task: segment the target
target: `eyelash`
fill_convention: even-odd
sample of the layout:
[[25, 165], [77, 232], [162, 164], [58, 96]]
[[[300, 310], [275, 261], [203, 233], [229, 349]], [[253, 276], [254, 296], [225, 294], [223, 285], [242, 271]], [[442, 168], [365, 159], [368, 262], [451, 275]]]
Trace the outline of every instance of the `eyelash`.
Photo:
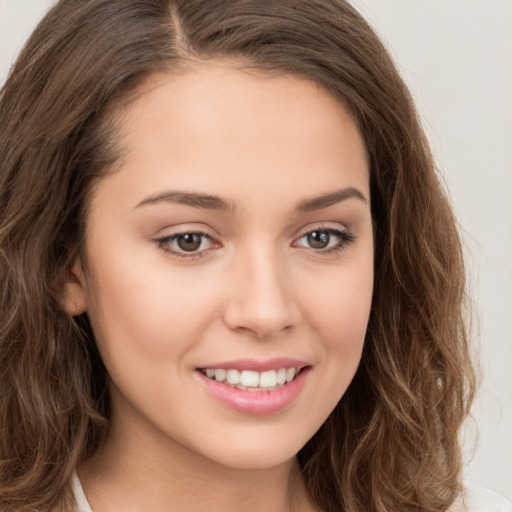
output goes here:
[[204, 257], [212, 249], [205, 249], [198, 252], [189, 252], [191, 253], [177, 251], [169, 248], [170, 243], [176, 240], [181, 236], [190, 235], [196, 235], [201, 237], [204, 241], [206, 240], [213, 241], [212, 237], [208, 234], [204, 232], [191, 230], [175, 233], [172, 235], [163, 237], [155, 240], [159, 248], [179, 259], [185, 259], [190, 261]]
[[338, 243], [333, 247], [329, 249], [320, 249], [316, 250], [312, 248], [314, 251], [322, 255], [334, 254], [343, 251], [347, 249], [347, 246], [354, 242], [356, 239], [355, 235], [351, 233], [348, 229], [340, 229], [329, 227], [325, 227], [319, 226], [315, 228], [310, 230], [309, 230], [301, 235], [297, 240], [300, 240], [316, 232], [329, 234], [329, 236], [333, 236], [338, 238]]
[[[199, 231], [184, 231], [160, 238], [155, 240], [159, 248], [179, 259], [185, 259], [190, 261], [204, 257], [210, 252], [211, 248], [189, 253], [177, 251], [169, 248], [170, 243], [177, 240], [180, 236], [191, 235], [196, 235], [201, 237], [205, 241], [213, 241], [213, 238], [207, 233]], [[328, 249], [319, 249], [309, 248], [322, 255], [333, 254], [343, 251], [352, 243], [356, 240], [356, 237], [346, 229], [339, 229], [319, 226], [314, 229], [308, 230], [295, 240], [301, 240], [315, 232], [326, 233], [330, 236], [338, 237], [338, 242], [335, 247]], [[217, 241], [215, 245], [221, 245]]]

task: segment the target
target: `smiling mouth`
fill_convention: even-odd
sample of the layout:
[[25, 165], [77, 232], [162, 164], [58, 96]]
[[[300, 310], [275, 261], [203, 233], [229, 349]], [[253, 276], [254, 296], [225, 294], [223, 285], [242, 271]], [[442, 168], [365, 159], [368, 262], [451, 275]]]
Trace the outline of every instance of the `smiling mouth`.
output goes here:
[[289, 368], [284, 367], [276, 370], [272, 370], [260, 372], [249, 370], [225, 369], [219, 369], [209, 368], [199, 369], [198, 371], [210, 379], [234, 388], [246, 391], [269, 391], [278, 389], [293, 381], [305, 368], [297, 368], [293, 367]]

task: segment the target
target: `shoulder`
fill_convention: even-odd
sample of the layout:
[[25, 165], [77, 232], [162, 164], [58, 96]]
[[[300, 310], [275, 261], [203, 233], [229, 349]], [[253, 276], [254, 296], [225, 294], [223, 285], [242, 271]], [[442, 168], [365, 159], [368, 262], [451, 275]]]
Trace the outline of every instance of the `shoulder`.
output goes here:
[[488, 489], [482, 488], [465, 488], [463, 492], [447, 512], [512, 512], [512, 504], [508, 499], [497, 493]]

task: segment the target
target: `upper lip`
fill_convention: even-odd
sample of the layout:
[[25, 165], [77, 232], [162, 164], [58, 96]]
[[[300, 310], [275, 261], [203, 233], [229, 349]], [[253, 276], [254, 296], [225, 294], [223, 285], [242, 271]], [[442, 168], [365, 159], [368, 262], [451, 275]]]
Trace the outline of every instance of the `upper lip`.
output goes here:
[[279, 357], [261, 361], [250, 359], [240, 359], [228, 361], [217, 362], [196, 368], [201, 370], [208, 369], [235, 369], [240, 371], [247, 370], [261, 372], [272, 370], [277, 370], [281, 368], [298, 368], [300, 369], [311, 365], [309, 363], [302, 360], [284, 357]]

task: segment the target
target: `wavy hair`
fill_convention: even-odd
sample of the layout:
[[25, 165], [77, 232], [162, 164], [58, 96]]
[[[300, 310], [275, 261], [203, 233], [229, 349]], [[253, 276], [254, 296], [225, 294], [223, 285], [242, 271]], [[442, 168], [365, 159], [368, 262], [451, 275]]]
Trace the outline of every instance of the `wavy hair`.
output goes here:
[[344, 0], [61, 0], [48, 12], [27, 43], [0, 93], [0, 506], [5, 512], [50, 511], [71, 500], [69, 481], [76, 464], [94, 452], [104, 438], [109, 426], [109, 402], [106, 372], [97, 351], [86, 316], [71, 318], [60, 305], [59, 284], [83, 249], [87, 205], [94, 183], [115, 167], [118, 157], [115, 114], [135, 89], [154, 72], [170, 72], [185, 61], [235, 57], [248, 68], [303, 77], [315, 81], [345, 106], [359, 126], [370, 161], [371, 199], [375, 238], [375, 278], [373, 302], [361, 364], [348, 390], [326, 422], [297, 455], [311, 501], [323, 512], [445, 511], [460, 490], [461, 456], [457, 433], [474, 394], [474, 376], [469, 355], [467, 327], [464, 320], [465, 274], [457, 227], [409, 93], [380, 39], [359, 14]]

